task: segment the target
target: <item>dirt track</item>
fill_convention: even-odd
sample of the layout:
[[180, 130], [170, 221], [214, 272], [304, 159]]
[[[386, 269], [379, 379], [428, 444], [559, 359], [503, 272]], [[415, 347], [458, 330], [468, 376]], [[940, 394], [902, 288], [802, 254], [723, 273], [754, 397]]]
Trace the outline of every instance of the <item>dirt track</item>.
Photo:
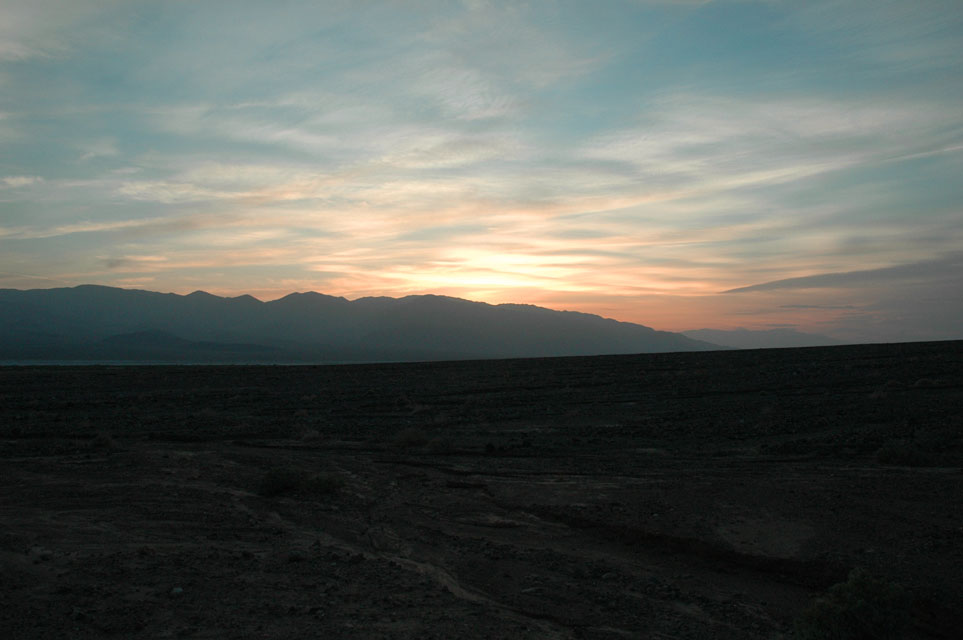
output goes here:
[[[911, 636], [952, 638], [963, 621], [963, 516], [963, 342], [903, 345], [562, 359], [324, 367], [105, 367], [0, 368], [0, 637], [17, 638], [141, 637], [146, 638], [764, 638], [791, 637], [792, 621], [816, 596], [857, 566], [905, 588], [914, 598]], [[270, 470], [279, 468], [305, 481], [271, 495], [262, 482]]]

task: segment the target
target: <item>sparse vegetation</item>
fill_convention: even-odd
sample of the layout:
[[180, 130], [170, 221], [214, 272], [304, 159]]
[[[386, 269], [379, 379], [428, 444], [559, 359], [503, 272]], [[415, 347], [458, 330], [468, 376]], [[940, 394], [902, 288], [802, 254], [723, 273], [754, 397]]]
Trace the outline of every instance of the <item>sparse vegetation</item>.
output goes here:
[[422, 429], [411, 427], [402, 430], [396, 434], [392, 441], [392, 445], [397, 448], [408, 449], [423, 446], [428, 443], [428, 436]]
[[893, 440], [885, 444], [878, 450], [876, 455], [877, 461], [883, 464], [918, 467], [939, 466], [942, 458], [938, 453], [925, 450], [913, 441]]
[[90, 444], [91, 449], [103, 452], [109, 452], [118, 449], [119, 447], [115, 439], [106, 431], [99, 431], [91, 441]]
[[801, 640], [900, 640], [904, 638], [910, 625], [909, 597], [899, 585], [870, 575], [860, 569], [854, 569], [849, 575], [847, 581], [832, 586], [826, 594], [816, 599], [808, 609], [796, 619], [795, 634]]
[[427, 445], [427, 450], [431, 453], [440, 455], [450, 453], [454, 450], [454, 442], [450, 437], [444, 436], [437, 436], [429, 441]]
[[273, 497], [294, 492], [302, 481], [302, 473], [294, 469], [278, 467], [276, 467], [267, 471], [262, 478], [257, 492], [266, 497]]
[[809, 438], [796, 438], [774, 443], [763, 445], [763, 450], [769, 454], [782, 455], [804, 455], [813, 453], [817, 448], [816, 442]]
[[[181, 631], [203, 636], [260, 626], [266, 638], [344, 635], [348, 631], [463, 638], [540, 637], [568, 628], [588, 636], [792, 640], [820, 638], [898, 637], [913, 640], [957, 637], [962, 626], [957, 523], [963, 432], [957, 426], [963, 394], [963, 342], [770, 351], [327, 367], [0, 367], [0, 455], [5, 521], [0, 637], [58, 637], [66, 619], [74, 636], [157, 637]], [[918, 452], [939, 458], [942, 469], [907, 469], [876, 462]], [[855, 565], [884, 578], [875, 592], [846, 577]], [[883, 403], [865, 396], [891, 378], [906, 382]], [[103, 429], [119, 443], [119, 453], [94, 449], [94, 436]], [[391, 400], [404, 392], [424, 404], [416, 411], [396, 408]], [[909, 388], [925, 375], [941, 381], [938, 388]], [[910, 602], [887, 596], [892, 582], [902, 586]], [[175, 623], [156, 605], [176, 599]], [[443, 409], [451, 418], [441, 425], [433, 419]], [[205, 407], [218, 413], [202, 422]]]
[[330, 495], [340, 490], [345, 484], [343, 478], [337, 475], [330, 473], [308, 475], [302, 483], [301, 488], [304, 494], [316, 497]]
[[312, 474], [299, 470], [286, 467], [275, 467], [268, 470], [261, 479], [258, 490], [259, 494], [266, 497], [275, 497], [283, 495], [322, 496], [331, 495], [344, 486], [344, 480], [336, 475], [330, 473]]

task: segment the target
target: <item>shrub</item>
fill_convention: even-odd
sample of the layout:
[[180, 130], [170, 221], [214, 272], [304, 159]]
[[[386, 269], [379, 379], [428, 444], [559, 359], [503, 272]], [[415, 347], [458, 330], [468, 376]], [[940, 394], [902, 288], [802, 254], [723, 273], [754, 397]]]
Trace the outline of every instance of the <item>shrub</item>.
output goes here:
[[905, 592], [896, 584], [870, 576], [860, 569], [854, 569], [849, 575], [847, 581], [832, 586], [826, 594], [816, 599], [809, 608], [798, 617], [795, 624], [796, 637], [805, 640], [898, 640], [904, 638], [910, 623], [909, 599]]
[[939, 466], [942, 458], [937, 454], [923, 449], [918, 445], [912, 442], [898, 441], [889, 441], [876, 452], [877, 461], [883, 464], [920, 467], [933, 466]]
[[299, 495], [307, 497], [327, 496], [336, 492], [344, 486], [344, 479], [332, 473], [310, 474], [300, 470], [284, 467], [274, 467], [266, 472], [261, 480], [258, 491], [264, 497], [274, 497], [282, 495]]
[[400, 448], [411, 448], [425, 445], [428, 441], [428, 437], [424, 431], [417, 428], [411, 427], [403, 430], [396, 434], [392, 441], [393, 446]]
[[108, 452], [116, 450], [119, 448], [118, 444], [108, 432], [104, 431], [100, 431], [95, 435], [90, 444], [91, 448], [98, 451], [104, 451]]
[[285, 494], [294, 493], [299, 487], [303, 480], [303, 473], [294, 469], [282, 467], [275, 467], [268, 470], [262, 478], [259, 487], [258, 492], [265, 497], [273, 497]]
[[308, 476], [304, 481], [301, 488], [304, 493], [313, 496], [324, 496], [333, 494], [340, 490], [345, 484], [344, 480], [339, 476], [329, 473]]
[[444, 436], [438, 436], [429, 441], [427, 445], [428, 451], [434, 454], [444, 454], [451, 453], [454, 449], [454, 444], [451, 438]]

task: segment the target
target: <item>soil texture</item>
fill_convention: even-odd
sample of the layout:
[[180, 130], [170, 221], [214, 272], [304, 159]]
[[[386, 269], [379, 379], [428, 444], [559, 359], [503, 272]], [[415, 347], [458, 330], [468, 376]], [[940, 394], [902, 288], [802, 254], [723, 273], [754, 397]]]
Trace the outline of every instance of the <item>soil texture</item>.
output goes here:
[[799, 349], [462, 362], [326, 366], [0, 367], [0, 637], [9, 638], [698, 638], [792, 638], [795, 621], [817, 596], [858, 568], [907, 593], [908, 638], [954, 638], [963, 624], [963, 341]]

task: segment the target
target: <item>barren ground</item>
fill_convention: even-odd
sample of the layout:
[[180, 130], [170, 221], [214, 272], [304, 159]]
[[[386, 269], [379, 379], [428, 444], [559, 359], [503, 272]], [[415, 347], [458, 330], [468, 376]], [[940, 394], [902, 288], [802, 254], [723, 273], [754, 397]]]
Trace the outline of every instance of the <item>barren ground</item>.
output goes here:
[[[0, 367], [0, 637], [11, 638], [548, 638], [790, 638], [793, 619], [817, 596], [858, 566], [912, 594], [912, 636], [952, 639], [963, 625], [963, 342], [879, 346], [451, 363], [299, 367]], [[287, 474], [299, 478], [298, 486], [262, 484]]]

